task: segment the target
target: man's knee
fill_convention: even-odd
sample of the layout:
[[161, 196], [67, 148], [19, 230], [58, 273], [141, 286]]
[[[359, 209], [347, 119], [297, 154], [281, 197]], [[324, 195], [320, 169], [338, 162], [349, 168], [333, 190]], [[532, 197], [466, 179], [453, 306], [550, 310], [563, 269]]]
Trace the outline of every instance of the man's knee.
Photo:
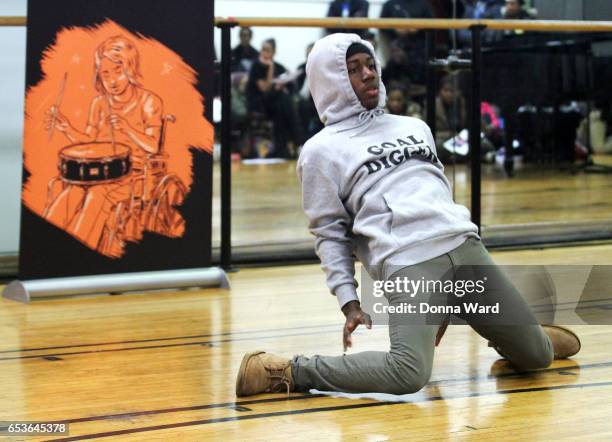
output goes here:
[[552, 349], [541, 348], [537, 348], [530, 351], [522, 355], [517, 361], [513, 361], [515, 365], [522, 369], [529, 370], [545, 368], [550, 366], [554, 358], [554, 354]]
[[520, 369], [529, 370], [545, 368], [551, 365], [554, 358], [554, 353], [551, 342], [543, 332], [541, 336], [536, 336], [531, 339], [532, 340], [526, 339], [525, 344], [519, 354], [511, 362]]
[[406, 378], [402, 383], [399, 390], [401, 390], [396, 394], [410, 394], [415, 393], [419, 391], [425, 387], [429, 381], [430, 377], [430, 373], [421, 373], [415, 375], [413, 374], [410, 378]]
[[431, 364], [425, 361], [412, 359], [405, 356], [390, 355], [395, 381], [388, 392], [389, 393], [401, 395], [415, 393], [421, 390], [429, 381], [431, 374]]

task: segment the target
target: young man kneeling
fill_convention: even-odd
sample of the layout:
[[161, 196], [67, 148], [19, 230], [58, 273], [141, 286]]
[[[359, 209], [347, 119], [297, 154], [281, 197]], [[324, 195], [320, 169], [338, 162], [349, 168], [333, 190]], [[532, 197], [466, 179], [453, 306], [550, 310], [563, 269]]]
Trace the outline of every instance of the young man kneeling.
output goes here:
[[[501, 301], [506, 308], [491, 320], [475, 320], [479, 315], [466, 315], [462, 318], [519, 370], [549, 367], [554, 358], [565, 358], [578, 352], [581, 343], [571, 331], [560, 327], [540, 326], [519, 293], [494, 264], [483, 244], [466, 208], [453, 202], [451, 189], [437, 155], [431, 131], [425, 123], [415, 118], [384, 114], [385, 90], [380, 77], [381, 69], [371, 45], [354, 34], [333, 34], [318, 41], [309, 56], [306, 69], [311, 93], [325, 128], [305, 144], [298, 161], [297, 171], [303, 187], [303, 206], [316, 240], [315, 247], [326, 274], [330, 291], [335, 294], [346, 319], [344, 330], [344, 347], [351, 347], [351, 333], [361, 324], [371, 327], [371, 317], [362, 310], [357, 296], [353, 254], [357, 256], [374, 280], [394, 280], [398, 278], [433, 280], [452, 277], [457, 269], [472, 265], [487, 269], [488, 276], [498, 281], [498, 289], [487, 294], [490, 306]], [[406, 394], [418, 391], [429, 381], [435, 346], [444, 331], [447, 315], [431, 316], [416, 324], [407, 315], [389, 314], [390, 347], [389, 352], [365, 352], [340, 356], [297, 356], [290, 360], [260, 351], [245, 354], [236, 382], [236, 395], [242, 396], [279, 391], [307, 391], [312, 388], [330, 391]], [[390, 307], [415, 302], [408, 293], [396, 291], [386, 294]], [[424, 301], [434, 302], [432, 294]]]

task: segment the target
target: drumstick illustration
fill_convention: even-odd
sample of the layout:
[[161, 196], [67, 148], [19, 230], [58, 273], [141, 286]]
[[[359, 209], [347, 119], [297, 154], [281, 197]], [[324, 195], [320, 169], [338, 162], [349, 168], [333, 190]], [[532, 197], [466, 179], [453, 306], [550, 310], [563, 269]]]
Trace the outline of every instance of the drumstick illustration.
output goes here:
[[67, 79], [68, 74], [66, 71], [60, 84], [60, 89], [54, 106], [54, 110], [52, 114], [52, 119], [51, 124], [49, 130], [48, 140], [51, 141], [51, 140], [55, 126], [57, 114], [59, 111], [59, 107], [61, 103], [63, 96]]
[[[113, 155], [116, 155], [116, 148], [115, 144], [114, 131], [112, 122], [110, 122], [109, 127], [110, 131], [111, 143], [113, 151]], [[109, 107], [109, 119], [112, 115], [112, 105], [111, 98], [107, 93], [106, 95], [107, 100]]]

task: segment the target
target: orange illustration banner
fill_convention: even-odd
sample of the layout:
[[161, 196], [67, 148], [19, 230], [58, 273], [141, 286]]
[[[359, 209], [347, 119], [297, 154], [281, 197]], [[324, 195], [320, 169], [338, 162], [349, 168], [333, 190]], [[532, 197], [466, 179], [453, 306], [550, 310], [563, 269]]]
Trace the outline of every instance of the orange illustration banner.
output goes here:
[[66, 0], [52, 2], [29, 0], [28, 60], [24, 136], [24, 172], [20, 270], [21, 277], [34, 278], [209, 266], [210, 250], [213, 129], [208, 108], [213, 94], [212, 2], [181, 0], [175, 2], [142, 0], [120, 3], [107, 0], [80, 1]]

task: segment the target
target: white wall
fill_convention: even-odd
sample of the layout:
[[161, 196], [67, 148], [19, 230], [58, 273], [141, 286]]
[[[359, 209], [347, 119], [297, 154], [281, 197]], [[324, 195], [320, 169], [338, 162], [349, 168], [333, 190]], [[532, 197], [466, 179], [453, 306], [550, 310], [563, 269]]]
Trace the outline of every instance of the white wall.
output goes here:
[[[25, 28], [12, 27], [8, 28], [0, 28], [0, 72], [0, 253], [14, 253], [18, 250], [19, 234], [22, 144], [25, 73]], [[26, 0], [0, 0], [0, 16], [26, 16]]]

